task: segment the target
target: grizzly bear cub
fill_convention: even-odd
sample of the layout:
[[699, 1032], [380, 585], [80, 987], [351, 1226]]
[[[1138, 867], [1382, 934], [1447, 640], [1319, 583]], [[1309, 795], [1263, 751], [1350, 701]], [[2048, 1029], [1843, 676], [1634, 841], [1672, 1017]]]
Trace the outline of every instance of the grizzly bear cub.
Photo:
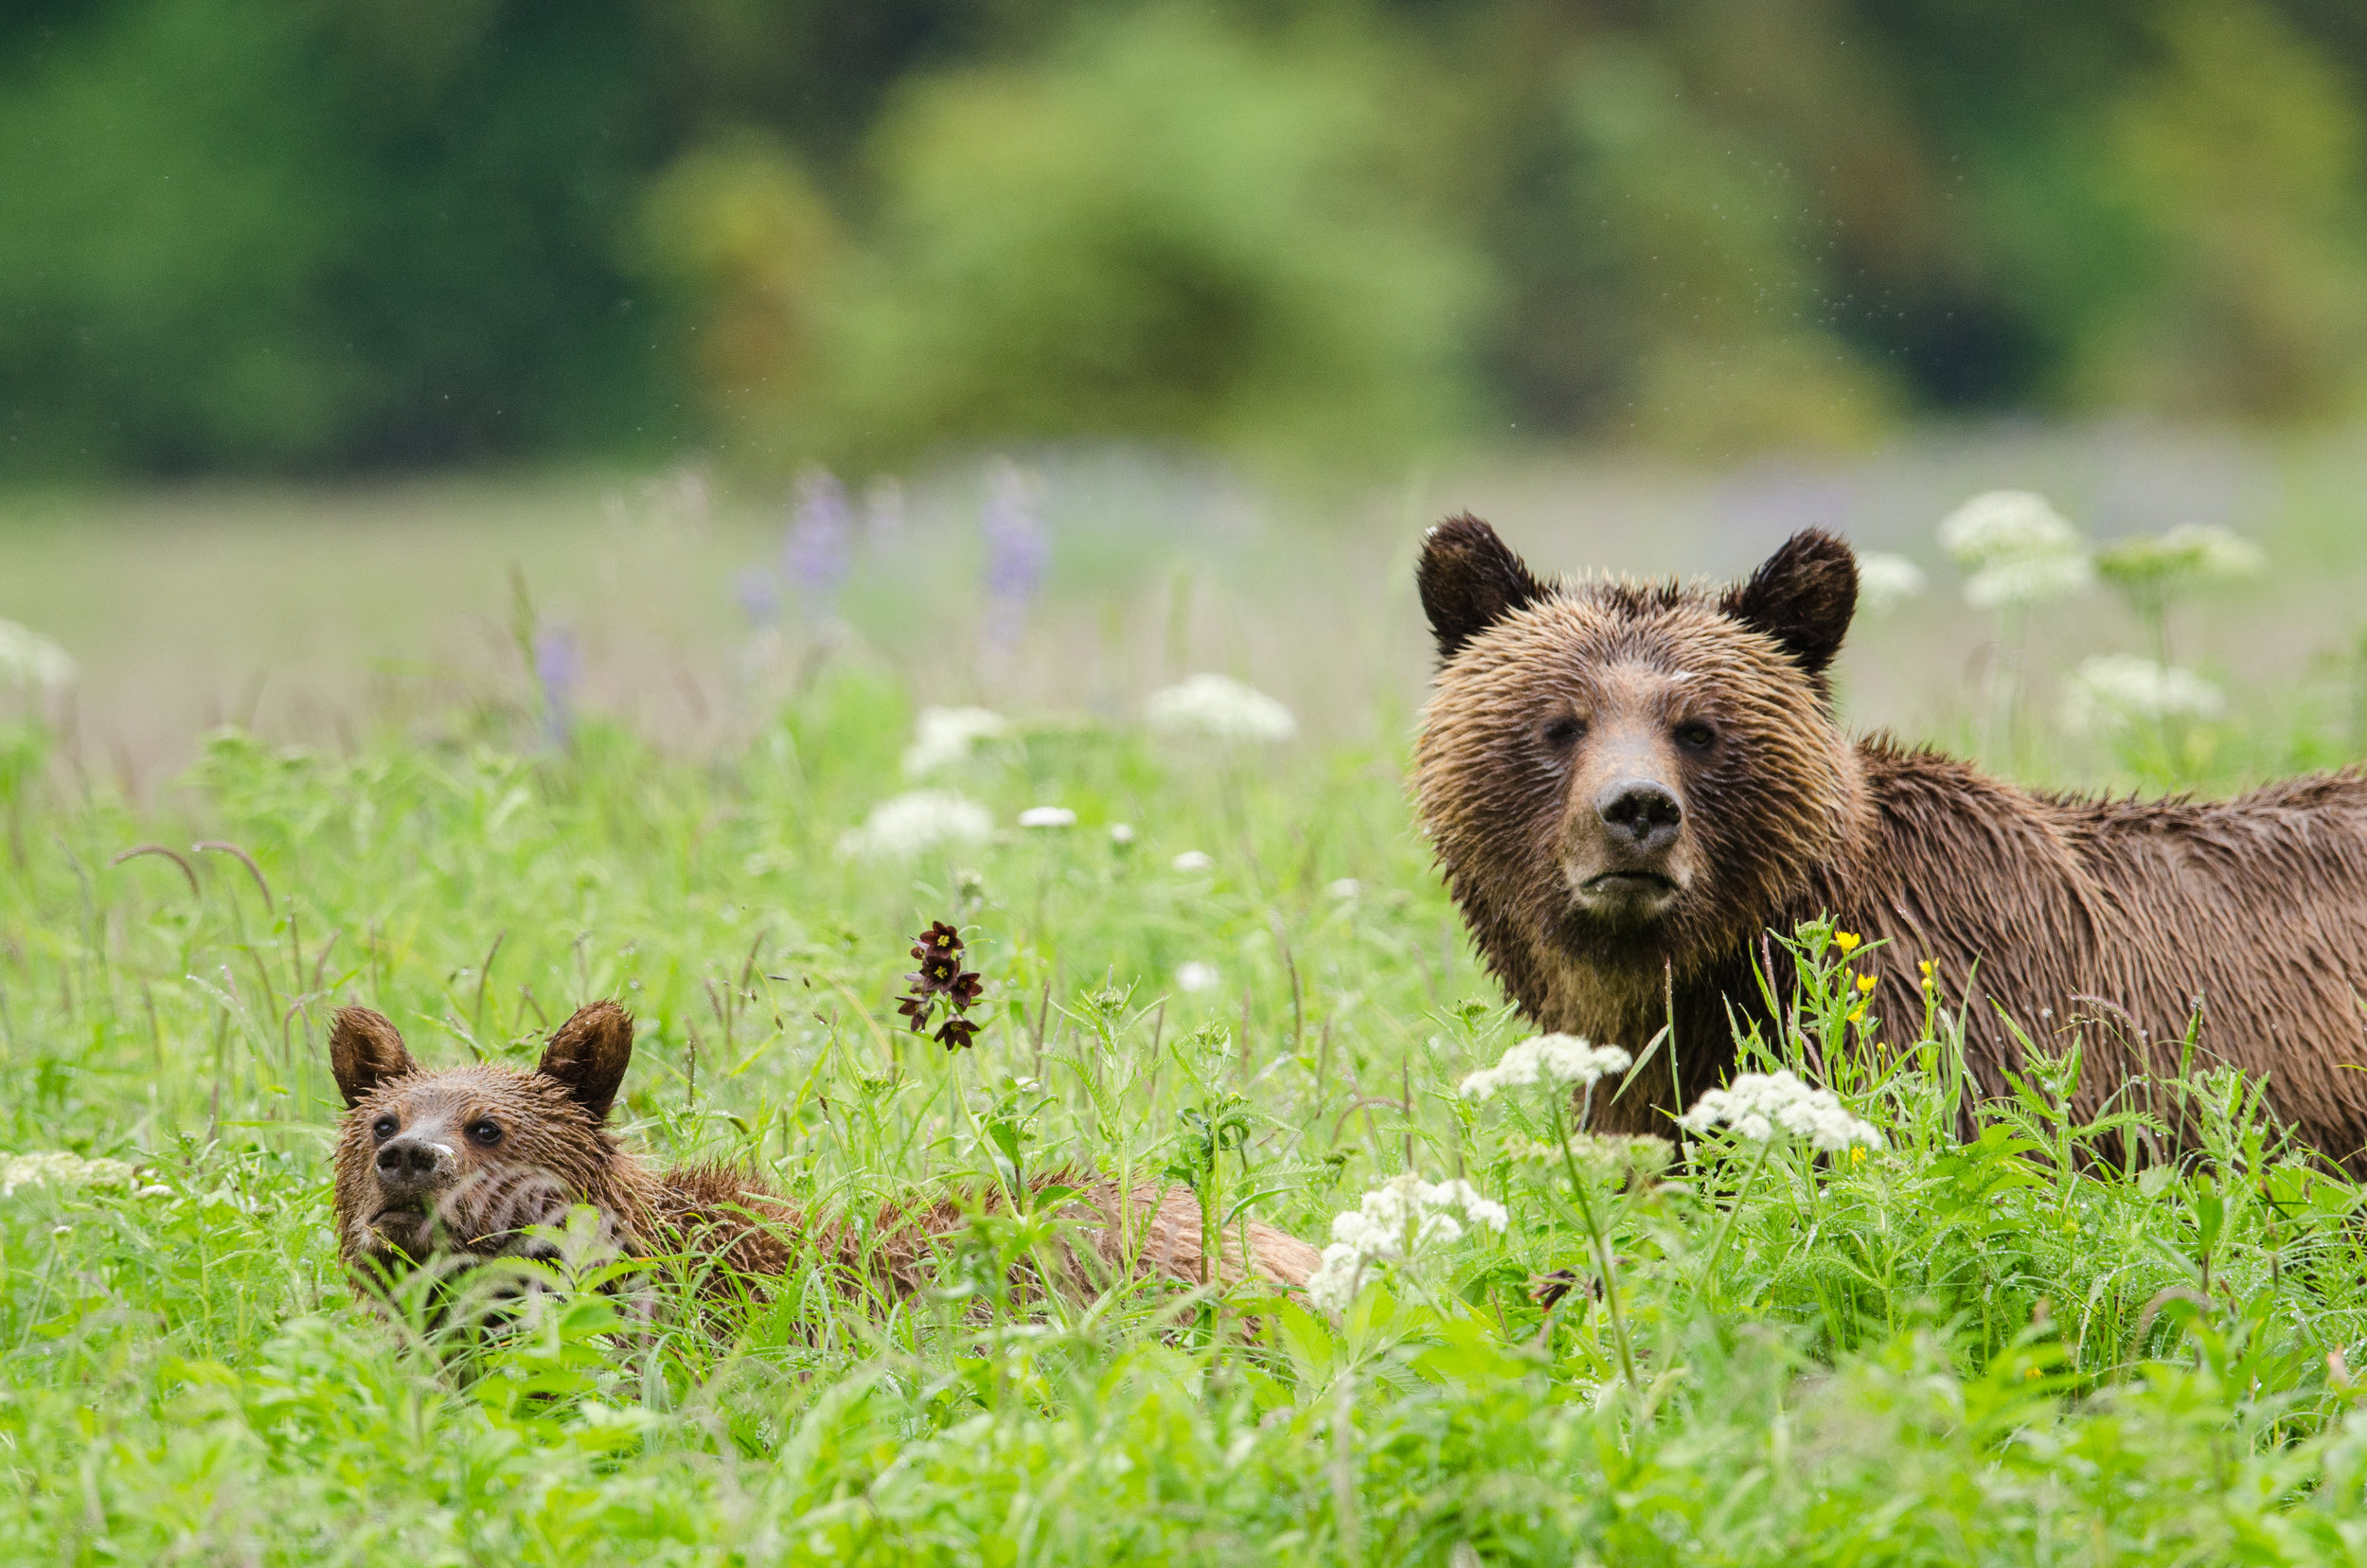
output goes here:
[[2367, 780], [2352, 770], [2283, 781], [2225, 802], [2115, 799], [2028, 792], [1931, 751], [1846, 737], [1834, 721], [1826, 680], [1857, 603], [1856, 560], [1844, 543], [1819, 530], [1797, 534], [1742, 583], [1717, 590], [1622, 580], [1540, 581], [1484, 521], [1459, 515], [1428, 535], [1416, 579], [1442, 660], [1418, 742], [1415, 786], [1422, 823], [1485, 960], [1535, 1025], [1642, 1051], [1666, 1025], [1671, 1037], [1613, 1104], [1595, 1096], [1597, 1126], [1645, 1131], [1717, 1082], [1735, 1063], [1735, 1025], [1768, 1021], [1761, 971], [1781, 988], [1786, 968], [1764, 935], [1824, 915], [1870, 944], [1855, 967], [1876, 982], [1870, 1005], [1892, 1037], [1921, 1021], [1925, 974], [1965, 1017], [1969, 1063], [1981, 1093], [2002, 1095], [2025, 1037], [2051, 1049], [2085, 1043], [2076, 1110], [2091, 1115], [2138, 1076], [2177, 1072], [2189, 1048], [2194, 1064], [2231, 1063], [2258, 1078], [2274, 1111], [2326, 1157], [2358, 1167], [2367, 1137]]
[[[394, 1025], [380, 1013], [350, 1006], [336, 1014], [329, 1042], [332, 1070], [347, 1106], [334, 1157], [337, 1242], [358, 1286], [421, 1262], [553, 1255], [549, 1232], [577, 1204], [596, 1210], [610, 1240], [630, 1256], [673, 1256], [708, 1269], [708, 1288], [722, 1288], [726, 1275], [778, 1275], [803, 1252], [828, 1264], [835, 1285], [848, 1299], [902, 1300], [919, 1292], [969, 1215], [952, 1193], [914, 1205], [885, 1204], [869, 1222], [810, 1225], [801, 1209], [753, 1175], [712, 1164], [659, 1168], [625, 1148], [606, 1124], [632, 1055], [632, 1021], [618, 1004], [598, 1001], [580, 1009], [553, 1035], [532, 1073], [482, 1063], [431, 1071], [412, 1059]], [[1061, 1174], [1037, 1177], [1034, 1191], [1058, 1184], [1077, 1190], [1062, 1205], [1092, 1260], [1067, 1247], [1059, 1289], [1083, 1298], [1101, 1281], [1132, 1276], [1201, 1284], [1205, 1270], [1199, 1203], [1184, 1188], [1135, 1188], [1123, 1203], [1107, 1179]], [[1220, 1282], [1299, 1287], [1321, 1262], [1316, 1249], [1270, 1226], [1251, 1223], [1246, 1258], [1238, 1227], [1228, 1226], [1218, 1253]], [[979, 1210], [1008, 1209], [999, 1185], [976, 1196]]]

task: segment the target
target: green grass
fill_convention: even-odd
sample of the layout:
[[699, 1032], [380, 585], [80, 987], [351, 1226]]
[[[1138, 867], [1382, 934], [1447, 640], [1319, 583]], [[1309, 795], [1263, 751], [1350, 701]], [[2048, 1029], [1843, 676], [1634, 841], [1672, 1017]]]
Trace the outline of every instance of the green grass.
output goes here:
[[[137, 1161], [140, 1189], [26, 1185], [0, 1202], [0, 1556], [14, 1562], [2288, 1562], [2367, 1557], [2367, 1433], [2347, 1368], [2367, 1334], [2367, 1246], [2358, 1189], [2284, 1151], [2231, 1078], [2157, 1086], [2150, 1103], [2202, 1129], [2208, 1154], [2175, 1170], [2124, 1171], [2121, 1134], [2060, 1115], [2074, 1060], [2046, 1061], [1960, 1146], [1947, 1021], [1890, 1021], [1876, 1046], [1839, 1019], [1847, 965], [1816, 931], [1802, 949], [1811, 1002], [1768, 1060], [1818, 1053], [1886, 1147], [1863, 1161], [1703, 1149], [1663, 1179], [1625, 1176], [1600, 1149], [1564, 1165], [1528, 1158], [1553, 1120], [1540, 1090], [1475, 1103], [1455, 1085], [1522, 1035], [1474, 962], [1407, 817], [1398, 754], [1309, 745], [1242, 756], [1091, 722], [1038, 723], [947, 780], [1010, 823], [1028, 805], [1068, 805], [1079, 821], [894, 868], [842, 860], [838, 835], [894, 793], [911, 711], [894, 679], [841, 663], [739, 750], [685, 762], [597, 722], [550, 751], [525, 710], [483, 704], [436, 740], [366, 739], [343, 758], [219, 735], [179, 787], [139, 809], [56, 783], [15, 787], [0, 898], [0, 1145]], [[747, 1159], [826, 1209], [945, 1181], [992, 1181], [999, 1138], [1032, 1170], [1073, 1159], [1155, 1180], [1215, 1121], [1246, 1125], [1213, 1170], [1218, 1199], [1319, 1241], [1365, 1191], [1402, 1170], [1469, 1179], [1512, 1219], [1381, 1274], [1337, 1321], [1288, 1305], [1122, 1296], [1038, 1321], [1002, 1310], [979, 1268], [892, 1315], [850, 1311], [797, 1275], [721, 1338], [563, 1287], [516, 1333], [473, 1349], [433, 1342], [353, 1302], [329, 1236], [327, 1014], [348, 999], [386, 1010], [428, 1061], [525, 1060], [573, 1005], [622, 996], [642, 1021], [622, 1117], [658, 1151]], [[960, 919], [991, 986], [981, 1045], [956, 1058], [892, 1028], [909, 934], [939, 916]], [[1627, 1380], [1584, 1211], [1609, 1226], [1610, 1278], [1638, 1373]], [[1547, 1313], [1527, 1281], [1564, 1268], [1579, 1287]], [[1179, 990], [1185, 963], [1214, 966], [1215, 987]], [[981, 1227], [979, 1256], [1008, 1255], [1010, 1231]], [[1209, 1309], [1263, 1335], [1204, 1331]]]

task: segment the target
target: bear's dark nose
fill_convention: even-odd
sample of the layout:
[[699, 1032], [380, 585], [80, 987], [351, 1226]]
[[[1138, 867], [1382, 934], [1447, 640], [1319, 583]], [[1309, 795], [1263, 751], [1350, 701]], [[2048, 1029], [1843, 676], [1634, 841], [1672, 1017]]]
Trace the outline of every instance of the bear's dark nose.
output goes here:
[[1681, 804], [1671, 791], [1657, 782], [1638, 777], [1614, 781], [1598, 794], [1595, 804], [1598, 815], [1621, 847], [1650, 854], [1665, 847], [1675, 839], [1682, 817]]
[[416, 1194], [446, 1183], [457, 1167], [452, 1152], [442, 1145], [416, 1136], [398, 1136], [382, 1145], [376, 1152], [375, 1167], [381, 1185], [391, 1195]]

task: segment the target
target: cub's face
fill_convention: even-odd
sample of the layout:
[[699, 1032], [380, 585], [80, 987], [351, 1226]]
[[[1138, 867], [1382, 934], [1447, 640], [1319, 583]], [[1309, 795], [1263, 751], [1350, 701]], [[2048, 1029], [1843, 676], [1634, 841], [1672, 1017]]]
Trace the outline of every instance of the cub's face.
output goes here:
[[331, 1029], [331, 1061], [348, 1106], [335, 1156], [337, 1221], [341, 1253], [350, 1261], [371, 1260], [390, 1270], [442, 1255], [538, 1256], [551, 1249], [527, 1231], [558, 1222], [569, 1207], [605, 1190], [604, 1174], [617, 1149], [601, 1126], [630, 1054], [631, 1021], [612, 1004], [596, 1004], [563, 1026], [533, 1074], [483, 1064], [429, 1072], [412, 1060], [389, 1020], [364, 1008], [344, 1008]]
[[1839, 543], [1804, 535], [1744, 586], [1717, 598], [1679, 588], [1600, 582], [1556, 590], [1537, 581], [1484, 524], [1459, 519], [1433, 533], [1421, 582], [1444, 660], [1419, 740], [1417, 787], [1424, 826], [1479, 940], [1502, 973], [1539, 961], [1648, 970], [1652, 978], [1746, 938], [1793, 892], [1842, 827], [1848, 792], [1848, 751], [1827, 713], [1824, 675], [1855, 598], [1854, 562]]

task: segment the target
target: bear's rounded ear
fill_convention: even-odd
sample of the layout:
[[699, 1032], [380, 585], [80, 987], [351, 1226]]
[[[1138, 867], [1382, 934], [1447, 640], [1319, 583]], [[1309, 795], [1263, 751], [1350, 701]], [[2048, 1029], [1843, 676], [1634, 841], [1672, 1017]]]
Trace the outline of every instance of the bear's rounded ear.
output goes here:
[[1718, 604], [1723, 614], [1770, 636], [1797, 661], [1821, 696], [1826, 692], [1826, 672], [1840, 650], [1854, 614], [1860, 583], [1854, 555], [1845, 542], [1821, 530], [1811, 529], [1795, 534], [1755, 571], [1749, 580], [1727, 591]]
[[632, 1054], [632, 1020], [618, 1003], [604, 1000], [582, 1007], [552, 1036], [538, 1065], [536, 1073], [560, 1084], [597, 1122], [606, 1119], [627, 1069]]
[[1465, 512], [1446, 520], [1428, 533], [1416, 572], [1418, 589], [1443, 664], [1479, 634], [1509, 615], [1550, 596], [1552, 589], [1536, 578], [1488, 524]]
[[332, 1071], [347, 1108], [358, 1104], [384, 1081], [418, 1070], [392, 1021], [374, 1010], [349, 1006], [334, 1014], [329, 1044]]

